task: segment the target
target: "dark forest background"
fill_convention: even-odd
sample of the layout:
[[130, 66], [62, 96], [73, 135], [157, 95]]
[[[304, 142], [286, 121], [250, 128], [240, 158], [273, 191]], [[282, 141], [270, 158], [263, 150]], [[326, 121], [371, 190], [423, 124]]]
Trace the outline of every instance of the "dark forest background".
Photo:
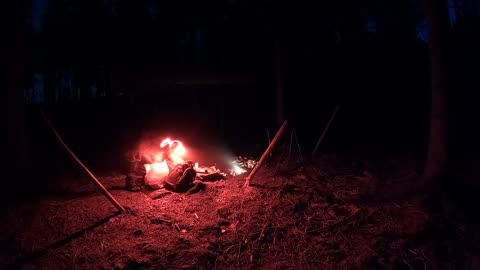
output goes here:
[[[425, 151], [430, 109], [430, 81], [427, 37], [423, 1], [381, 0], [319, 2], [315, 1], [251, 1], [219, 0], [199, 1], [55, 0], [34, 0], [26, 4], [23, 47], [25, 68], [24, 100], [30, 121], [27, 127], [32, 136], [35, 157], [40, 160], [56, 146], [40, 119], [38, 108], [44, 109], [67, 142], [78, 156], [96, 170], [117, 168], [117, 161], [137, 137], [154, 132], [169, 132], [196, 143], [217, 141], [228, 145], [232, 152], [263, 149], [266, 145], [266, 128], [273, 134], [279, 126], [275, 119], [276, 90], [280, 83], [285, 92], [285, 115], [295, 126], [305, 153], [311, 151], [335, 106], [341, 103], [341, 108], [320, 150], [368, 151], [382, 155], [401, 150]], [[480, 40], [480, 2], [476, 0], [449, 0], [448, 5], [452, 51], [454, 87], [449, 96], [452, 140], [457, 142], [457, 157], [466, 159], [476, 153], [476, 128], [478, 109], [475, 93], [479, 86]]]

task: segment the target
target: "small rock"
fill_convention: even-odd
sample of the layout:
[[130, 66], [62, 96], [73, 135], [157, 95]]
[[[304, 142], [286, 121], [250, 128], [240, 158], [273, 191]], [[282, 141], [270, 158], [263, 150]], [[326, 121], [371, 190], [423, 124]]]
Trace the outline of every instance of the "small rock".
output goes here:
[[157, 218], [153, 218], [155, 219], [151, 219], [151, 223], [154, 224], [166, 224], [171, 225], [172, 223], [171, 221], [163, 219]]

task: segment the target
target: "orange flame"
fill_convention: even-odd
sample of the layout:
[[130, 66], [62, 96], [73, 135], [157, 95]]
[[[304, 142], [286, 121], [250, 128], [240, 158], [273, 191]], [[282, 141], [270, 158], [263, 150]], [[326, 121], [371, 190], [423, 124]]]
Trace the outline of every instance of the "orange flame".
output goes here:
[[160, 147], [163, 149], [167, 147], [168, 145], [167, 153], [168, 157], [174, 164], [178, 164], [184, 162], [183, 156], [186, 154], [186, 150], [181, 141], [177, 140], [171, 140], [170, 138], [166, 138], [160, 143]]
[[152, 179], [160, 179], [168, 175], [170, 170], [168, 165], [176, 165], [184, 162], [183, 158], [186, 154], [186, 150], [182, 142], [178, 140], [172, 140], [169, 138], [165, 138], [160, 144], [160, 150], [153, 155], [153, 163], [149, 164], [145, 164], [146, 174]]
[[151, 170], [153, 172], [164, 173], [168, 174], [169, 173], [169, 169], [165, 160], [162, 162], [158, 162], [150, 164], [145, 164], [146, 171], [147, 175]]
[[149, 179], [160, 180], [169, 175], [169, 169], [165, 159], [163, 162], [157, 162], [150, 164], [145, 164], [146, 174], [149, 178]]

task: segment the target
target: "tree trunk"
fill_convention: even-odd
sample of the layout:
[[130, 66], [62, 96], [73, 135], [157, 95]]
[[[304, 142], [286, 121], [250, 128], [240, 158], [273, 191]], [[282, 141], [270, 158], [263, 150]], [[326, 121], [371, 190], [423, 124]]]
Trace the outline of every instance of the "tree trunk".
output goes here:
[[431, 104], [430, 127], [429, 145], [421, 185], [434, 184], [435, 181], [444, 176], [447, 164], [447, 104], [446, 104], [449, 85], [448, 59], [449, 57], [449, 42], [448, 38], [449, 28], [449, 20], [447, 6], [447, 1], [437, 0], [425, 0], [425, 9], [427, 22], [428, 38], [428, 42], [430, 49], [431, 93]]
[[6, 74], [7, 90], [7, 113], [6, 117], [7, 131], [7, 144], [8, 166], [13, 166], [8, 169], [18, 173], [23, 173], [27, 174], [31, 171], [32, 163], [29, 139], [27, 130], [24, 97], [25, 77], [25, 37], [26, 27], [24, 14], [25, 14], [27, 5], [22, 1], [13, 1], [15, 6], [5, 9], [10, 12], [6, 17], [13, 26], [8, 32], [6, 40], [6, 54], [7, 70]]
[[275, 77], [276, 99], [276, 124], [280, 125], [285, 121], [284, 114], [284, 90], [283, 75], [281, 55], [280, 41], [278, 37], [275, 41], [274, 47]]
[[480, 15], [480, 2], [477, 0], [465, 0], [461, 3], [463, 3], [463, 11], [464, 15], [469, 16], [471, 17]]

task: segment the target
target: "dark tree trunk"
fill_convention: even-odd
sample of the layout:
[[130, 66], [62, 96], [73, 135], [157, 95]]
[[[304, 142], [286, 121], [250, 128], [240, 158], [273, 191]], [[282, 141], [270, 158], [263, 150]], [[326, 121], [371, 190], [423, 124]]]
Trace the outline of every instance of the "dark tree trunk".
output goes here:
[[32, 166], [32, 162], [30, 148], [29, 138], [27, 130], [24, 98], [25, 78], [25, 59], [26, 52], [25, 41], [26, 34], [25, 14], [27, 5], [25, 1], [13, 1], [13, 7], [4, 9], [9, 13], [6, 15], [9, 25], [13, 26], [8, 30], [5, 41], [7, 46], [5, 50], [7, 63], [6, 77], [7, 89], [7, 113], [6, 117], [7, 131], [7, 147], [8, 165], [11, 166], [8, 170], [13, 170], [17, 175], [21, 173], [30, 173]]
[[446, 0], [425, 0], [425, 2], [428, 36], [428, 42], [430, 49], [431, 90], [431, 105], [430, 128], [430, 135], [426, 163], [421, 183], [423, 185], [428, 184], [432, 184], [445, 175], [447, 163], [447, 96], [450, 81], [448, 69], [449, 49], [449, 20]]
[[276, 99], [276, 124], [281, 125], [285, 121], [284, 112], [284, 90], [283, 75], [281, 55], [280, 40], [277, 38], [274, 42], [274, 54], [275, 76]]

